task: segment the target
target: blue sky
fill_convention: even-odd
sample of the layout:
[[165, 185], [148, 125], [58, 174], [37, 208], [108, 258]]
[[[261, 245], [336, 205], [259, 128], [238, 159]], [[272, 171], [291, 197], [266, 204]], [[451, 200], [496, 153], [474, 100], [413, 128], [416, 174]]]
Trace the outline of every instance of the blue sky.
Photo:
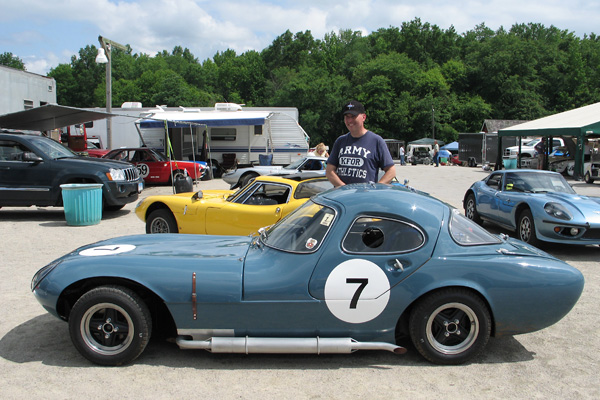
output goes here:
[[288, 29], [293, 33], [310, 30], [315, 38], [322, 38], [325, 34], [343, 29], [359, 30], [367, 34], [378, 29], [393, 26], [400, 27], [402, 23], [417, 18], [446, 30], [453, 25], [458, 33], [463, 33], [482, 23], [495, 30], [502, 26], [507, 29], [516, 23], [538, 23], [573, 32], [579, 36], [592, 33], [600, 34], [600, 2], [596, 0], [452, 0], [357, 0], [347, 1], [313, 0], [299, 1], [247, 0], [243, 1], [215, 0], [0, 0], [0, 53], [10, 52], [24, 61], [28, 71], [43, 74], [61, 63], [69, 63], [72, 56], [87, 45], [99, 46], [98, 39], [99, 34], [121, 44], [129, 44], [134, 52], [152, 55], [163, 50], [171, 51], [177, 45], [187, 48], [201, 61], [213, 57], [216, 52], [232, 49], [239, 54], [248, 50], [262, 50]]

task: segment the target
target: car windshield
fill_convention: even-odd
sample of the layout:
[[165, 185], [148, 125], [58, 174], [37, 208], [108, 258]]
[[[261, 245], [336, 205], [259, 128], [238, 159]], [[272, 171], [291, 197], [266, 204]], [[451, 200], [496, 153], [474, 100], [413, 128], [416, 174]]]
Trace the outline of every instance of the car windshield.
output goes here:
[[284, 218], [276, 224], [268, 229], [260, 238], [267, 246], [286, 251], [298, 253], [308, 253], [316, 251], [318, 249], [332, 224], [335, 218], [335, 211], [328, 207], [312, 202], [314, 201], [309, 201]]
[[40, 138], [40, 139], [35, 141], [35, 145], [49, 157], [53, 159], [69, 158], [78, 156], [74, 152], [62, 145], [52, 140]]
[[535, 193], [543, 193], [554, 192], [575, 194], [575, 192], [562, 175], [553, 173], [537, 173], [533, 172], [529, 173], [525, 172], [521, 172], [517, 173], [507, 173], [505, 179], [505, 190], [509, 191]]
[[541, 140], [539, 139], [534, 139], [527, 142], [523, 145], [521, 146], [533, 147]]
[[501, 243], [501, 241], [498, 237], [491, 234], [483, 228], [461, 214], [458, 209], [453, 209], [450, 222], [449, 229], [451, 237], [460, 245], [466, 246], [473, 245], [496, 244]]
[[293, 162], [288, 165], [283, 167], [283, 169], [287, 169], [296, 170], [305, 162], [306, 158], [301, 158]]

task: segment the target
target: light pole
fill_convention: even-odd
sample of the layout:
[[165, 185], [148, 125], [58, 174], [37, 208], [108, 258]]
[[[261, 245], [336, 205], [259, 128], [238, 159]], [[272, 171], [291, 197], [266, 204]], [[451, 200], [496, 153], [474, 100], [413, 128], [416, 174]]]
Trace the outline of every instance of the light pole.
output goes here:
[[[106, 112], [110, 115], [112, 112], [112, 84], [111, 61], [112, 56], [111, 52], [113, 47], [126, 51], [127, 51], [127, 47], [109, 39], [99, 36], [98, 39], [101, 46], [98, 50], [98, 53], [95, 61], [100, 64], [106, 64]], [[107, 116], [107, 148], [112, 150], [112, 120], [110, 116]]]

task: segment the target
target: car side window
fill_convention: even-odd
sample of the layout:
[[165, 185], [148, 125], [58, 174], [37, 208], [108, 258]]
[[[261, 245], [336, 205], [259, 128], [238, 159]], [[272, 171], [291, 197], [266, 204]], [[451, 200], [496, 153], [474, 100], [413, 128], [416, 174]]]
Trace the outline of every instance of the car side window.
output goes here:
[[249, 205], [274, 205], [287, 203], [291, 189], [288, 185], [260, 183], [256, 183], [246, 190], [246, 192], [237, 198], [232, 202]]
[[329, 189], [333, 188], [333, 185], [326, 179], [321, 180], [314, 180], [304, 181], [299, 183], [294, 194], [294, 199], [300, 199], [309, 198], [317, 194]]
[[31, 151], [21, 144], [17, 142], [9, 140], [4, 140], [0, 142], [0, 161], [22, 161], [22, 156], [24, 152]]
[[387, 218], [364, 216], [356, 219], [347, 233], [343, 240], [342, 245], [343, 250], [349, 253], [385, 254], [390, 253], [403, 253], [415, 250], [423, 246], [425, 239], [424, 233], [416, 226], [406, 222]]
[[492, 174], [488, 179], [486, 182], [487, 186], [495, 190], [501, 190], [502, 175], [500, 174]]

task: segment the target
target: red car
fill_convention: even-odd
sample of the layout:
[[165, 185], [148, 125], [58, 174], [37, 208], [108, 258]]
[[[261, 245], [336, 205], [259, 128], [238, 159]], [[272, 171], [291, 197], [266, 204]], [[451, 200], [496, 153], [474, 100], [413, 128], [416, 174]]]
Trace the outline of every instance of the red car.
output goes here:
[[172, 178], [182, 175], [186, 173], [194, 180], [200, 180], [206, 172], [207, 165], [203, 162], [197, 162], [173, 160], [169, 161], [166, 156], [155, 150], [149, 148], [142, 147], [138, 148], [121, 148], [112, 150], [103, 157], [104, 158], [126, 161], [136, 165], [140, 175], [146, 183], [172, 183]]

